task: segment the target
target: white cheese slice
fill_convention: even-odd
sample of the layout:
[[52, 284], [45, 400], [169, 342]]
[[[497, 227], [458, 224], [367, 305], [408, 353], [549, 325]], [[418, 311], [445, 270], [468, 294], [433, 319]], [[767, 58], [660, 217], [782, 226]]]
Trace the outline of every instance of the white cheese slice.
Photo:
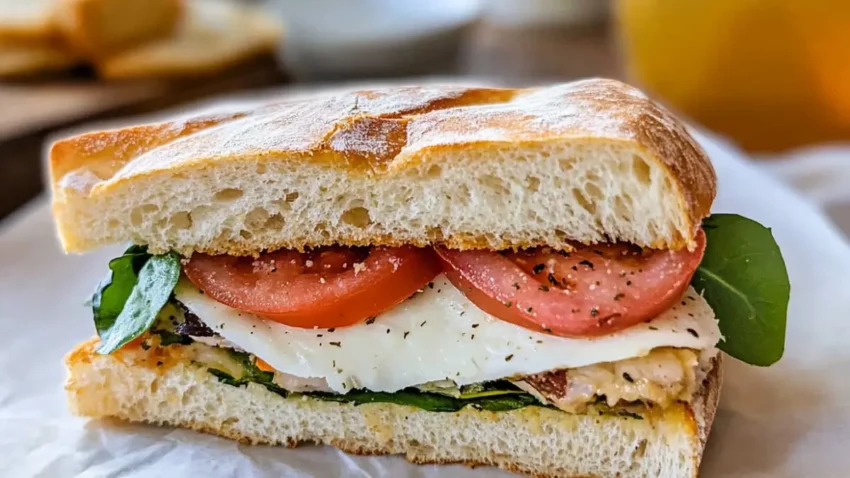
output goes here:
[[562, 338], [534, 332], [492, 317], [476, 307], [441, 274], [421, 293], [380, 316], [369, 325], [365, 322], [333, 330], [293, 328], [230, 308], [207, 297], [184, 277], [175, 290], [176, 298], [224, 338], [262, 359], [281, 372], [304, 378], [323, 378], [334, 391], [343, 393], [354, 388], [391, 392], [433, 381], [448, 379], [461, 385], [642, 356], [657, 347], [668, 346], [705, 350], [714, 348], [720, 338], [720, 332], [712, 310], [700, 295], [690, 288], [682, 302], [652, 321], [612, 335], [588, 339]]

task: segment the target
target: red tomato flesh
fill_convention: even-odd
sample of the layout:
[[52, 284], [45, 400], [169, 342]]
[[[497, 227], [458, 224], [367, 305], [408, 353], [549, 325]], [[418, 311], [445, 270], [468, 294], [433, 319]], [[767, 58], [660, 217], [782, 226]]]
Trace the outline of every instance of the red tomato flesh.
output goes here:
[[578, 245], [569, 253], [544, 247], [516, 252], [460, 251], [438, 247], [436, 251], [444, 264], [444, 269], [450, 281], [481, 309], [498, 318], [527, 328], [565, 337], [587, 337], [609, 334], [652, 319], [673, 306], [681, 298], [702, 258], [705, 248], [705, 235], [700, 229], [695, 250], [665, 251], [643, 249], [625, 244]]
[[424, 286], [442, 271], [433, 250], [410, 247], [386, 248], [366, 248], [326, 247], [302, 253], [292, 250], [281, 250], [263, 254], [258, 258], [194, 254], [184, 266], [184, 273], [196, 286], [213, 299], [234, 308], [248, 312], [291, 326], [307, 328], [329, 328], [350, 325], [377, 315], [402, 302]]

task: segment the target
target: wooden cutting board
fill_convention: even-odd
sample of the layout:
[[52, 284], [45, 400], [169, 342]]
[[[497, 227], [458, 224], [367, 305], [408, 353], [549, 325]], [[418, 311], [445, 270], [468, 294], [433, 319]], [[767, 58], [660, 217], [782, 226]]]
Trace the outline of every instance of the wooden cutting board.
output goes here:
[[156, 80], [105, 82], [83, 76], [51, 81], [46, 80], [0, 84], [0, 219], [40, 192], [43, 183], [42, 156], [45, 138], [53, 131], [68, 128], [89, 121], [146, 113], [211, 96], [286, 83], [288, 78], [279, 68], [272, 57], [265, 57], [216, 76], [175, 81]]

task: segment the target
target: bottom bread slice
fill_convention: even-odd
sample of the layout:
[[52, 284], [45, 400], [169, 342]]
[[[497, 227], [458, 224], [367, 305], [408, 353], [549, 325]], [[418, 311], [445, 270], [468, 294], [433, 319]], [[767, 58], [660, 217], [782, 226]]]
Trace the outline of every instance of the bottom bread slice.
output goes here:
[[[468, 465], [489, 465], [536, 476], [695, 477], [717, 405], [722, 377], [720, 357], [691, 405], [680, 403], [663, 410], [649, 409], [639, 417], [613, 414], [572, 414], [544, 407], [532, 406], [505, 412], [482, 411], [467, 407], [458, 412], [431, 412], [396, 404], [349, 404], [323, 401], [302, 396], [285, 398], [257, 384], [237, 388], [220, 382], [202, 367], [179, 359], [179, 352], [127, 347], [111, 355], [95, 354], [96, 339], [81, 344], [66, 357], [69, 376], [66, 386], [71, 412], [88, 417], [114, 417], [135, 422], [181, 426], [249, 443], [294, 446], [303, 443], [324, 443], [354, 454], [398, 454], [415, 463], [460, 463]], [[179, 351], [179, 345], [165, 348]]]

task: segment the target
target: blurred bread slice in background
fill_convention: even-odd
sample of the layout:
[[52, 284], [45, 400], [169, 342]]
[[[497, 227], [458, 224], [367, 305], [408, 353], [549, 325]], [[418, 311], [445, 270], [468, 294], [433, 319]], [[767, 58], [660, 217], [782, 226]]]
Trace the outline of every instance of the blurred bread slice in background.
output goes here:
[[5, 43], [21, 41], [26, 42], [46, 42], [56, 37], [56, 31], [53, 12], [57, 0], [0, 0], [0, 41]]
[[19, 77], [26, 77], [45, 73], [61, 71], [70, 68], [79, 64], [79, 59], [61, 47], [47, 43], [40, 43], [10, 42], [0, 39], [0, 78]]
[[78, 58], [64, 47], [55, 20], [55, 9], [57, 0], [0, 0], [0, 78], [11, 78], [28, 77], [46, 73], [62, 71], [78, 64]]
[[178, 76], [191, 76], [214, 73], [225, 69], [251, 57], [274, 51], [282, 33], [279, 24], [259, 8], [225, 0], [194, 0], [186, 3], [185, 13], [172, 37], [143, 45], [97, 62], [96, 67], [101, 77], [117, 79], [122, 78]]
[[160, 40], [171, 36], [178, 26], [183, 12], [183, 0], [59, 0], [56, 4], [56, 23], [66, 43], [79, 55], [92, 59], [103, 58], [144, 43]]

